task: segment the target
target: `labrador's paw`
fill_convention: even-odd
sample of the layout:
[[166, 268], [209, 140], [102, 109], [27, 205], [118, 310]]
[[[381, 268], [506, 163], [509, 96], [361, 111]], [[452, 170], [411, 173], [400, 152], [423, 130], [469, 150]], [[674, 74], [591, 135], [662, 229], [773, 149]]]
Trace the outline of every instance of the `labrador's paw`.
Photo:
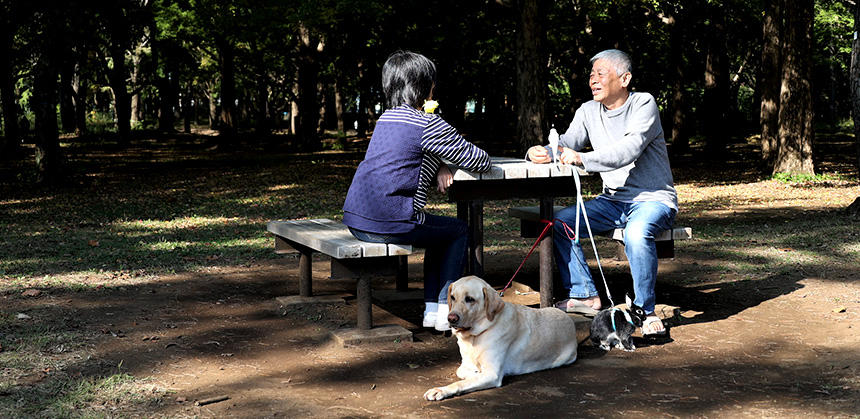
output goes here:
[[432, 388], [428, 390], [424, 393], [424, 398], [429, 401], [436, 401], [445, 399], [451, 395], [442, 388], [436, 387], [438, 388]]

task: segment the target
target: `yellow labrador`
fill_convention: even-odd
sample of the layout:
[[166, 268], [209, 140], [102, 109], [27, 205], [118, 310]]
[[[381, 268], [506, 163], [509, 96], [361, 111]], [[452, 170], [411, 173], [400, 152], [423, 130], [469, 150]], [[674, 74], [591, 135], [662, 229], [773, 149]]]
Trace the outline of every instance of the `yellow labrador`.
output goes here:
[[555, 308], [535, 309], [505, 302], [492, 287], [479, 277], [471, 276], [462, 278], [450, 285], [448, 292], [449, 315], [448, 320], [457, 339], [462, 361], [456, 373], [461, 380], [443, 387], [430, 388], [423, 396], [428, 400], [441, 400], [448, 397], [473, 391], [501, 386], [503, 377], [507, 375], [518, 375], [569, 364], [575, 361], [577, 356], [577, 343], [575, 323], [568, 315]]

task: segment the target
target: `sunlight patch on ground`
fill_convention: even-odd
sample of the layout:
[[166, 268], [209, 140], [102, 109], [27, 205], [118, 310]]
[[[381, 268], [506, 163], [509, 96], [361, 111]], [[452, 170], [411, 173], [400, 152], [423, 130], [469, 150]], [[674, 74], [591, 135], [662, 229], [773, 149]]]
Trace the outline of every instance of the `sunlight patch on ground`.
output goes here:
[[221, 226], [231, 224], [248, 224], [247, 220], [241, 218], [211, 217], [200, 217], [192, 216], [190, 217], [182, 217], [169, 220], [155, 220], [149, 219], [145, 220], [121, 221], [112, 224], [119, 230], [159, 230], [182, 229], [193, 229], [202, 227], [217, 226]]
[[281, 185], [276, 185], [268, 188], [267, 190], [272, 192], [279, 191], [289, 190], [293, 189], [297, 189], [299, 186], [295, 184], [283, 184]]

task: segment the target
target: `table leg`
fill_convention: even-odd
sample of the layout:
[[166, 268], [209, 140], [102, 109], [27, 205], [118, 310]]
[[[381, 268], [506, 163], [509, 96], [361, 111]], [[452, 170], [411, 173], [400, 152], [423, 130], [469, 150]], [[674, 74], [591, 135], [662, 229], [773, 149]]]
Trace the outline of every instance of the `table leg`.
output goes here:
[[[552, 306], [554, 294], [553, 289], [553, 271], [552, 267], [553, 253], [553, 231], [552, 227], [541, 240], [540, 245], [540, 304], [541, 308]], [[545, 197], [540, 199], [540, 218], [543, 220], [553, 220], [554, 216], [553, 211], [553, 207], [554, 201], [552, 197]]]
[[471, 275], [474, 271], [474, 266], [471, 255], [473, 254], [471, 244], [473, 240], [469, 214], [469, 210], [471, 206], [471, 201], [457, 201], [457, 218], [467, 223], [468, 226], [467, 231], [469, 244], [466, 250], [466, 264], [465, 268], [466, 270], [465, 275]]
[[484, 273], [483, 242], [483, 201], [479, 200], [475, 200], [470, 202], [469, 215], [469, 222], [471, 239], [470, 248], [470, 259], [471, 273], [476, 276], [483, 277]]

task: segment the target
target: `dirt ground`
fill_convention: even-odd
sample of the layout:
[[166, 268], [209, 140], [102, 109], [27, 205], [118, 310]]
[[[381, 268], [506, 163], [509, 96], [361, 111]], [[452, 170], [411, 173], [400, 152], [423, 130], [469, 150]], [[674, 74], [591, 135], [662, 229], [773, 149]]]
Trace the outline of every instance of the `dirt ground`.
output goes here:
[[[3, 296], [4, 309], [53, 315], [57, 324], [85, 331], [89, 359], [69, 360], [68, 373], [91, 374], [87, 369], [121, 366], [122, 370], [171, 390], [147, 410], [151, 416], [187, 417], [542, 417], [553, 415], [584, 417], [626, 416], [647, 417], [857, 417], [860, 413], [860, 325], [860, 285], [856, 277], [824, 278], [801, 275], [778, 275], [759, 281], [727, 277], [701, 278], [686, 287], [684, 279], [697, 273], [705, 255], [681, 254], [675, 259], [662, 261], [657, 302], [680, 307], [681, 315], [672, 322], [670, 343], [648, 346], [638, 339], [636, 352], [603, 351], [584, 344], [574, 365], [505, 379], [501, 388], [471, 393], [440, 402], [426, 402], [421, 396], [428, 388], [452, 382], [459, 360], [455, 338], [420, 328], [421, 301], [374, 305], [374, 324], [399, 324], [414, 332], [414, 342], [398, 342], [343, 348], [332, 341], [329, 331], [355, 325], [353, 282], [327, 279], [327, 259], [314, 263], [315, 293], [344, 295], [348, 303], [285, 309], [274, 302], [277, 296], [297, 294], [297, 258], [290, 254], [278, 261], [171, 276], [105, 289], [97, 300], [90, 293], [44, 294], [35, 297]], [[487, 254], [488, 281], [503, 285], [523, 254]], [[605, 261], [613, 287], [623, 287], [626, 264]], [[420, 254], [411, 256], [411, 286], [420, 287]], [[520, 276], [537, 278], [537, 268], [531, 259]], [[200, 406], [194, 402], [221, 396], [230, 399]], [[38, 382], [52, 373], [48, 371], [20, 380]], [[393, 288], [393, 282], [379, 281], [374, 288]]]

